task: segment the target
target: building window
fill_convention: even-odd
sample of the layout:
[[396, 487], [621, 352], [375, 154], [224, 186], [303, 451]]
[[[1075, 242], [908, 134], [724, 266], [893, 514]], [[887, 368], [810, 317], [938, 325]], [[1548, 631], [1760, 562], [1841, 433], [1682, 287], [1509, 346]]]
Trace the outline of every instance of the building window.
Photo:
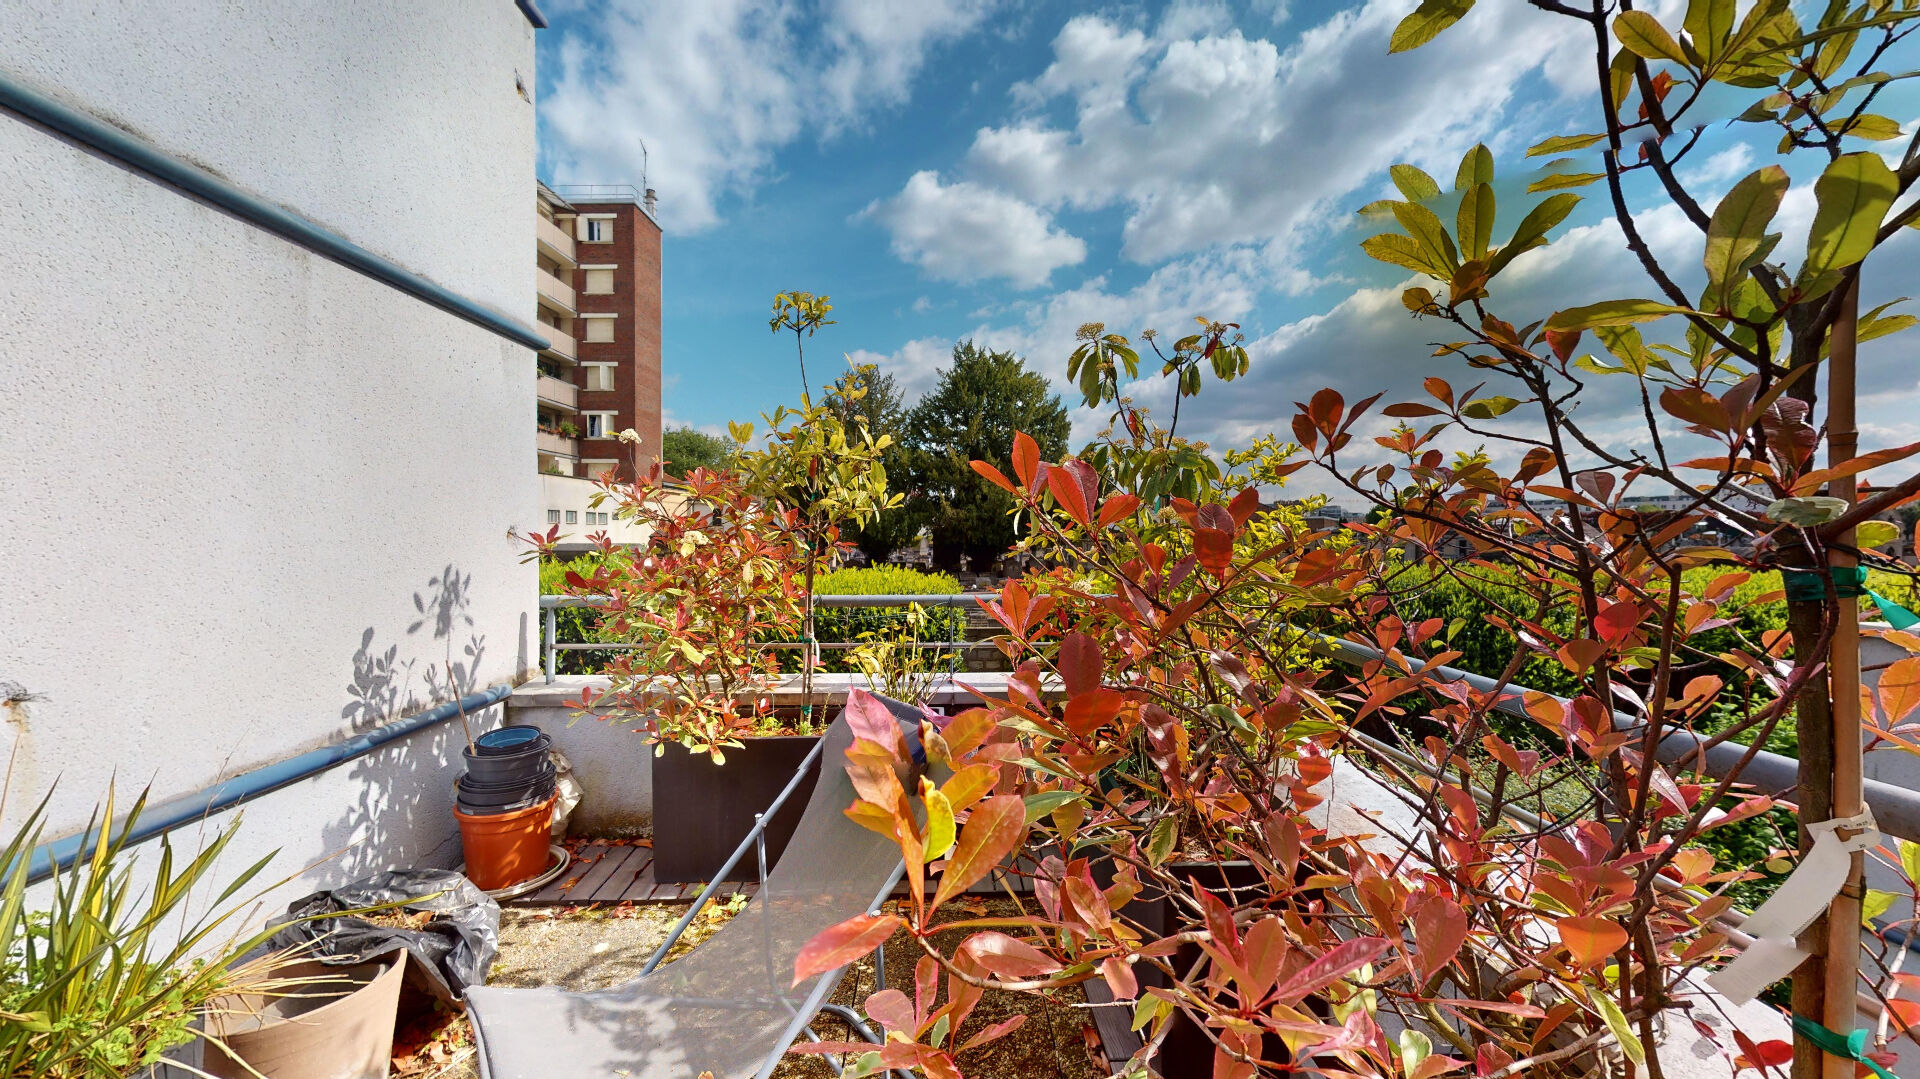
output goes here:
[[616, 430], [617, 412], [588, 412], [583, 414], [586, 421], [586, 437], [591, 439], [610, 438], [615, 437]]
[[590, 318], [585, 320], [585, 330], [584, 341], [591, 343], [611, 343], [615, 342], [614, 319], [610, 318]]
[[583, 293], [588, 294], [610, 294], [614, 292], [614, 271], [610, 269], [595, 269], [586, 269]]
[[615, 366], [611, 364], [587, 364], [585, 370], [585, 389], [589, 391], [611, 391], [615, 389]]
[[614, 460], [589, 459], [583, 461], [586, 476], [591, 479], [596, 479], [604, 473], [617, 472], [618, 462]]
[[611, 242], [613, 238], [613, 226], [614, 222], [610, 219], [598, 218], [586, 218], [583, 239], [587, 242]]
[[557, 509], [549, 509], [547, 512], [547, 520], [549, 524], [557, 524], [561, 523], [561, 512]]
[[573, 524], [577, 523], [577, 512], [573, 510], [567, 510], [565, 513], [565, 523], [569, 524]]

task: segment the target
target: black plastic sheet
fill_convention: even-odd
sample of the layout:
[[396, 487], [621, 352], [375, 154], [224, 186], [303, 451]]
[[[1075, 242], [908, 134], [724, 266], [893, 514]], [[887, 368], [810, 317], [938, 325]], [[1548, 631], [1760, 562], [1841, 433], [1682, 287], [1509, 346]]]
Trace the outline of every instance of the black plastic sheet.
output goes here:
[[[429, 869], [402, 869], [383, 872], [336, 888], [314, 893], [289, 905], [287, 922], [271, 941], [275, 948], [305, 946], [313, 958], [332, 965], [356, 964], [403, 949], [412, 956], [407, 979], [420, 979], [420, 988], [449, 1003], [458, 1003], [469, 986], [483, 984], [498, 947], [499, 906], [457, 871]], [[316, 916], [404, 901], [394, 912], [429, 912], [433, 915], [421, 929], [380, 925], [358, 916], [312, 918]]]

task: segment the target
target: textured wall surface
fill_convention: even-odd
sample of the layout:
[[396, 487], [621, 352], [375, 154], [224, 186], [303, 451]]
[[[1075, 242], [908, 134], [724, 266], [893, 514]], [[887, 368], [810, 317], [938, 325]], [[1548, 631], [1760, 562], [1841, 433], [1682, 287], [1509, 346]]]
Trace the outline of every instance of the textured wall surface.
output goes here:
[[[49, 836], [77, 831], [112, 779], [125, 795], [150, 782], [159, 801], [381, 724], [444, 698], [449, 674], [465, 688], [506, 680], [537, 663], [536, 574], [507, 530], [537, 514], [531, 355], [529, 351], [0, 112], [0, 233], [9, 239], [0, 277], [0, 345], [8, 380], [0, 399], [0, 491], [8, 537], [0, 547], [0, 681], [30, 699], [0, 710], [0, 728], [15, 757], [8, 827], [58, 778]], [[532, 315], [534, 110], [514, 82], [532, 83], [533, 31], [507, 0], [153, 5], [0, 3], [0, 70], [211, 170], [473, 299], [528, 321]], [[235, 859], [282, 847], [276, 877], [335, 856], [292, 888], [395, 864], [450, 864], [460, 857], [448, 805], [461, 742], [456, 721], [251, 803]]]

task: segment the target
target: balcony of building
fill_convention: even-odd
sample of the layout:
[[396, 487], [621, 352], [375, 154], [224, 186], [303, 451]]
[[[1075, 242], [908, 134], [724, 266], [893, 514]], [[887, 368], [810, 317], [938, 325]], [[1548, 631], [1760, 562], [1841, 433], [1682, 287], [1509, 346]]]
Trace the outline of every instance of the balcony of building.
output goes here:
[[537, 218], [536, 238], [540, 253], [570, 269], [576, 263], [575, 242], [570, 234], [554, 221], [540, 214]]
[[538, 330], [548, 339], [549, 346], [539, 354], [544, 358], [557, 359], [570, 363], [577, 362], [578, 350], [576, 340], [568, 330], [542, 320]]
[[537, 377], [536, 392], [539, 403], [562, 411], [573, 412], [578, 410], [578, 389], [572, 381], [543, 373]]
[[560, 314], [570, 318], [576, 313], [575, 302], [575, 294], [573, 288], [543, 267], [536, 267], [536, 291], [541, 304]]
[[[543, 460], [550, 457], [571, 462], [578, 462], [578, 443], [576, 439], [551, 430], [542, 429], [537, 432], [536, 447]], [[570, 467], [566, 474], [570, 475], [574, 473]]]

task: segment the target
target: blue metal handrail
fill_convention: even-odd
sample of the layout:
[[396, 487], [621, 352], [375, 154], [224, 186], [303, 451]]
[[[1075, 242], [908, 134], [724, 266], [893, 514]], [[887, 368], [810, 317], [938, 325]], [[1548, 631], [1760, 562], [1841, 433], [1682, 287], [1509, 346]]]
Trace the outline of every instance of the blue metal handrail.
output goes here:
[[[362, 756], [396, 740], [464, 714], [475, 713], [505, 700], [513, 693], [511, 684], [501, 684], [464, 696], [338, 742], [259, 768], [190, 794], [145, 809], [132, 831], [124, 831], [124, 822], [117, 827], [124, 842], [134, 844], [210, 816]], [[28, 874], [29, 884], [46, 879], [76, 860], [96, 844], [101, 834], [98, 828], [44, 844], [33, 851]]]

